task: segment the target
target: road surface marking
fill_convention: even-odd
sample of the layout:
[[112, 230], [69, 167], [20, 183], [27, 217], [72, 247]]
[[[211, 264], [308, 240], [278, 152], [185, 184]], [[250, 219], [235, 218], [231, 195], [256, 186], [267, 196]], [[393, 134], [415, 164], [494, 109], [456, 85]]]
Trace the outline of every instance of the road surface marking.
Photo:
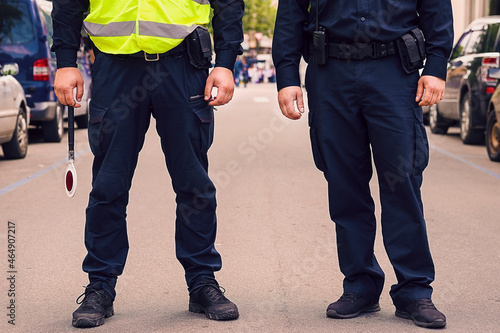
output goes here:
[[[65, 159], [60, 161], [37, 172], [33, 174], [28, 176], [25, 178], [15, 182], [12, 184], [0, 189], [0, 197], [8, 193], [13, 191], [19, 187], [45, 174], [50, 171], [55, 169], [63, 164], [67, 163], [68, 160], [65, 158]], [[87, 148], [75, 154], [75, 158], [86, 153], [91, 149]]]

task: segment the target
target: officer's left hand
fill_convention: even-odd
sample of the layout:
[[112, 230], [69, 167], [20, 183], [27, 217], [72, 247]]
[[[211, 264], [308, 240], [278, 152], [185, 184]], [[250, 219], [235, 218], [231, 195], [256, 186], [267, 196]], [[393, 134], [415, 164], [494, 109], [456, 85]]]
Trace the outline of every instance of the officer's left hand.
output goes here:
[[[215, 67], [211, 72], [207, 79], [204, 93], [205, 97], [205, 100], [210, 101], [208, 105], [215, 106], [220, 106], [225, 104], [229, 102], [232, 98], [234, 90], [234, 82], [233, 75], [232, 71], [226, 68], [222, 67]], [[211, 98], [211, 94], [214, 87], [218, 88], [217, 89], [217, 94]]]
[[445, 87], [445, 82], [443, 79], [433, 76], [425, 75], [420, 78], [418, 82], [418, 86], [416, 96], [416, 102], [419, 102], [419, 106], [429, 106], [438, 103], [443, 98]]

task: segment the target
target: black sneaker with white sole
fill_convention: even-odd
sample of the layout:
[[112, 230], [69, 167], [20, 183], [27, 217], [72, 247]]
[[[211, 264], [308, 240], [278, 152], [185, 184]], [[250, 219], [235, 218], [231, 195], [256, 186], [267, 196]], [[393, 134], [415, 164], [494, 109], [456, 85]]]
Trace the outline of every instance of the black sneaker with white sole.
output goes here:
[[200, 313], [205, 313], [206, 317], [213, 320], [233, 320], [239, 318], [239, 313], [236, 305], [224, 296], [225, 290], [217, 284], [219, 283], [213, 279], [203, 279], [198, 286], [193, 289], [190, 293], [189, 308], [189, 312]]
[[[114, 315], [113, 304], [113, 300], [110, 294], [104, 290], [103, 290], [101, 281], [87, 286], [85, 292], [77, 298], [77, 304], [80, 304], [77, 310], [73, 312], [72, 326], [80, 328], [88, 328], [103, 325], [105, 317], [106, 319]], [[84, 298], [80, 301], [83, 296]]]

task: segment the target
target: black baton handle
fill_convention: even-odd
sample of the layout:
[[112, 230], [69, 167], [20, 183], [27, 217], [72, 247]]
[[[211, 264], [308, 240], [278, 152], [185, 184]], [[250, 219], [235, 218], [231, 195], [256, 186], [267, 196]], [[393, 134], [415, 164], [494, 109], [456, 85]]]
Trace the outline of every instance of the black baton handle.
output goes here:
[[74, 107], [72, 106], [68, 106], [68, 140], [69, 156], [69, 160], [74, 160]]

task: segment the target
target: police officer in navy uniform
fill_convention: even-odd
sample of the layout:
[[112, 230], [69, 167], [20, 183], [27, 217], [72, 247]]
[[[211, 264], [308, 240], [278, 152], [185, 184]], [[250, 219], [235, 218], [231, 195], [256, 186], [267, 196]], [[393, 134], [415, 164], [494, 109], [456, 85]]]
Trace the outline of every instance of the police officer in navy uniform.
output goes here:
[[[86, 211], [85, 244], [88, 252], [83, 262], [83, 270], [88, 273], [89, 279], [81, 304], [73, 314], [73, 327], [91, 327], [103, 324], [105, 318], [112, 316], [116, 282], [124, 267], [128, 251], [126, 224], [126, 210], [133, 175], [149, 124], [151, 115], [156, 118], [156, 126], [176, 197], [176, 255], [185, 270], [185, 277], [190, 295], [189, 312], [204, 313], [209, 319], [222, 320], [236, 319], [239, 315], [236, 305], [227, 299], [214, 277], [214, 272], [221, 269], [221, 258], [214, 246], [216, 234], [216, 202], [214, 185], [208, 176], [207, 152], [213, 140], [213, 107], [225, 104], [231, 100], [234, 88], [232, 72], [237, 55], [241, 54], [242, 30], [243, 0], [152, 0], [123, 2], [118, 0], [84, 0], [72, 1], [54, 0], [53, 18], [54, 28], [54, 40], [53, 49], [57, 55], [56, 94], [61, 104], [79, 107], [83, 91], [82, 79], [76, 66], [76, 58], [80, 45], [82, 22], [95, 47], [96, 55], [93, 71], [93, 81], [89, 117], [89, 143], [94, 156], [92, 186]], [[214, 33], [215, 66], [209, 74], [212, 54], [210, 36], [205, 26], [209, 21], [211, 6], [214, 14], [212, 21]], [[72, 94], [76, 87], [76, 99]]]
[[[434, 305], [431, 298], [435, 270], [428, 243], [421, 196], [422, 173], [428, 162], [428, 144], [422, 118], [422, 106], [435, 105], [443, 96], [447, 62], [453, 43], [452, 13], [450, 0], [380, 0], [364, 1], [342, 0], [280, 0], [273, 40], [273, 57], [277, 72], [278, 101], [283, 114], [290, 119], [299, 119], [305, 110], [299, 75], [299, 61], [302, 55], [308, 63], [305, 84], [308, 96], [310, 135], [315, 164], [323, 172], [328, 183], [329, 207], [330, 215], [336, 226], [338, 256], [340, 268], [345, 277], [343, 283], [343, 294], [340, 299], [328, 306], [327, 316], [333, 318], [353, 318], [362, 313], [380, 311], [379, 300], [384, 284], [384, 274], [375, 257], [374, 248], [376, 221], [369, 183], [372, 176], [372, 157], [377, 172], [381, 205], [381, 223], [385, 249], [396, 274], [397, 282], [389, 291], [396, 309], [396, 316], [412, 320], [418, 326], [433, 328], [445, 328], [446, 318]], [[426, 58], [421, 77], [418, 71]]]

